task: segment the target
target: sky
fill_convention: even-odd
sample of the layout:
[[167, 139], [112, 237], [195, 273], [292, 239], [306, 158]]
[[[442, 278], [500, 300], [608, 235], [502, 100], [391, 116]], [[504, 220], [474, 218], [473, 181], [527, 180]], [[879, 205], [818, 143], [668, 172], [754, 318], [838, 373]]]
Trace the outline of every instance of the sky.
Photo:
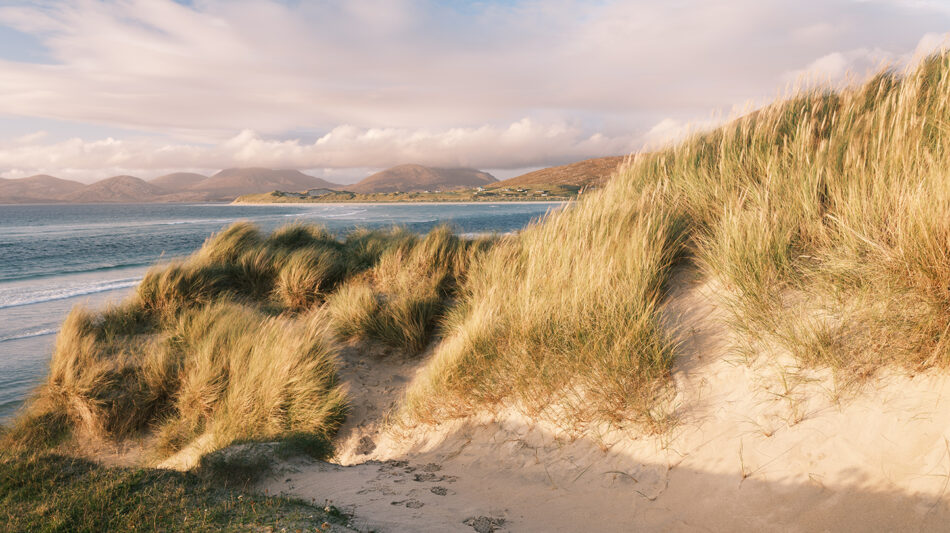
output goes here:
[[87, 182], [122, 173], [148, 178], [182, 169], [210, 173], [229, 167], [295, 168], [342, 183], [354, 182], [374, 170], [404, 163], [484, 169], [504, 178], [530, 169], [654, 148], [783, 96], [799, 84], [851, 84], [886, 66], [901, 68], [946, 44], [950, 25], [950, 0], [749, 0], [583, 1], [563, 0], [449, 1], [405, 0], [281, 1], [265, 0], [56, 0], [27, 2], [0, 0], [0, 178], [15, 178], [44, 173]]

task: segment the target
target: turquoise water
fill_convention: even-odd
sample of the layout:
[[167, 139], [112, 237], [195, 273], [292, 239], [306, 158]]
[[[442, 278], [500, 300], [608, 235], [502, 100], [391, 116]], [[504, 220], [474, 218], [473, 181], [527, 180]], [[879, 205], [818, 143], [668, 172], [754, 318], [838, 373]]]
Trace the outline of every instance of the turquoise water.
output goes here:
[[186, 255], [197, 249], [211, 233], [237, 220], [251, 220], [267, 232], [289, 222], [304, 221], [323, 225], [340, 235], [356, 227], [387, 227], [395, 224], [422, 233], [441, 223], [449, 223], [462, 234], [516, 231], [559, 205], [552, 203], [502, 204], [297, 205], [243, 206], [213, 204], [28, 205], [0, 207], [0, 420], [10, 417], [46, 373], [56, 333], [65, 315], [74, 305], [98, 306], [121, 299], [135, 286], [148, 266], [156, 261]]

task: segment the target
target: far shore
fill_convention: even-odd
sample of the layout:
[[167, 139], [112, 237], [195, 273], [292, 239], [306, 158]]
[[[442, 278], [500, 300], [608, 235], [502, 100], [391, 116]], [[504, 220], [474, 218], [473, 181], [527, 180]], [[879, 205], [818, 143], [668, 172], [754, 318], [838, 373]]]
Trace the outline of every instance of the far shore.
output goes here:
[[381, 205], [414, 205], [418, 204], [435, 205], [472, 205], [537, 204], [562, 204], [569, 203], [574, 200], [543, 200], [527, 201], [523, 200], [513, 201], [503, 201], [416, 201], [394, 202], [236, 202], [232, 202], [228, 205], [255, 206], [296, 205], [364, 206]]

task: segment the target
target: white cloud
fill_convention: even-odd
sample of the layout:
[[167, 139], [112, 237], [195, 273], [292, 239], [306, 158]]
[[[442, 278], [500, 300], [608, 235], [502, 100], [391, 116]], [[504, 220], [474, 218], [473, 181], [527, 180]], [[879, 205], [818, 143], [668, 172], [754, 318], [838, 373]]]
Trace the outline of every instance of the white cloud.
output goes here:
[[891, 52], [878, 48], [859, 48], [843, 52], [833, 52], [816, 59], [803, 69], [788, 71], [783, 76], [784, 81], [805, 86], [835, 84], [843, 82], [861, 81], [870, 75], [886, 68], [901, 71], [912, 67], [923, 58], [936, 52], [947, 49], [950, 37], [950, 33], [926, 33], [913, 49], [898, 53]]
[[[0, 114], [107, 126], [152, 135], [66, 141], [44, 123], [50, 135], [25, 144], [0, 145], [0, 173], [111, 168], [212, 168], [237, 165], [361, 168], [410, 161], [502, 168], [549, 165], [581, 157], [622, 153], [681, 134], [688, 124], [749, 101], [766, 102], [785, 84], [802, 76], [824, 79], [867, 70], [933, 44], [919, 36], [940, 33], [950, 24], [950, 13], [926, 3], [760, 0], [658, 2], [630, 0], [476, 3], [464, 6], [432, 0], [363, 0], [281, 3], [268, 0], [203, 0], [187, 7], [168, 0], [69, 0], [0, 8], [0, 22], [38, 37], [48, 52], [50, 64], [30, 63], [7, 51], [0, 60]], [[40, 128], [6, 132], [0, 120], [0, 134], [18, 138]]]
[[213, 145], [198, 145], [183, 143], [167, 143], [149, 138], [125, 140], [110, 138], [91, 141], [75, 138], [60, 142], [43, 144], [18, 142], [0, 143], [0, 168], [8, 169], [1, 177], [20, 177], [41, 172], [56, 172], [86, 181], [116, 174], [127, 173], [150, 177], [178, 168], [200, 169], [210, 171], [232, 166], [262, 166], [280, 168], [324, 169], [325, 175], [334, 175], [334, 170], [350, 168], [383, 168], [402, 163], [422, 161], [433, 166], [493, 168], [522, 168], [531, 166], [535, 161], [549, 161], [554, 165], [602, 155], [631, 153], [643, 140], [628, 136], [610, 137], [601, 134], [587, 135], [580, 129], [564, 123], [540, 124], [527, 118], [503, 127], [454, 128], [443, 130], [411, 130], [396, 128], [358, 128], [351, 126], [340, 126], [311, 143], [294, 140], [268, 140], [250, 130], [246, 130], [231, 138]]

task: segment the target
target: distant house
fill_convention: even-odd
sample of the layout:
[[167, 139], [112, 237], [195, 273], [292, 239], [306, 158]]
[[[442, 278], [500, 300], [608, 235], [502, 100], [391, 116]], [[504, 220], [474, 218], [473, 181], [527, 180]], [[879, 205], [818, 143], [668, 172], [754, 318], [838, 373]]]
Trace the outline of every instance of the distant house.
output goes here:
[[306, 193], [306, 197], [320, 197], [335, 193], [335, 191], [331, 189], [323, 188], [316, 188], [314, 189], [309, 189]]

